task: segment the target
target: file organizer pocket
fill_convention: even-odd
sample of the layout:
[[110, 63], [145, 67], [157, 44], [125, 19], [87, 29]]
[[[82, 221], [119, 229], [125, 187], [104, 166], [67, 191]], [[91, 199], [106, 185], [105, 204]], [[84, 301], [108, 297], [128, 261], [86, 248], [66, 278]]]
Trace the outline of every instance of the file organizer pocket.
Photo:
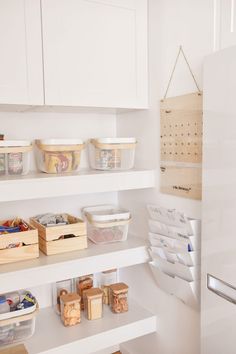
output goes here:
[[186, 252], [182, 250], [173, 248], [166, 248], [151, 246], [151, 251], [155, 254], [159, 255], [161, 258], [165, 259], [170, 262], [178, 262], [187, 266], [192, 266], [201, 264], [200, 263], [200, 253], [197, 251]]
[[174, 295], [182, 301], [187, 305], [192, 306], [190, 307], [198, 308], [199, 290], [199, 281], [187, 281], [180, 278], [176, 276], [172, 276], [162, 271], [156, 267], [154, 262], [150, 262], [149, 264], [154, 278], [157, 285], [163, 290], [169, 294]]
[[157, 205], [150, 204], [146, 206], [150, 217], [153, 221], [158, 221], [163, 224], [167, 226], [173, 226], [178, 228], [185, 229], [189, 235], [199, 235], [201, 232], [201, 221], [198, 219], [190, 218], [186, 216], [183, 213], [179, 212], [175, 209], [168, 209], [161, 207]]
[[182, 250], [187, 252], [192, 251], [198, 250], [200, 247], [200, 238], [196, 238], [195, 236], [191, 236], [187, 238], [182, 239], [172, 238], [159, 234], [149, 233], [149, 240], [152, 246], [160, 246], [168, 248], [174, 248]]
[[170, 275], [177, 276], [185, 280], [190, 281], [196, 280], [198, 275], [198, 266], [194, 266], [190, 267], [180, 263], [176, 262], [173, 263], [161, 258], [161, 257], [154, 253], [154, 252], [150, 251], [150, 253], [154, 262], [154, 263], [158, 268], [164, 272], [169, 274]]

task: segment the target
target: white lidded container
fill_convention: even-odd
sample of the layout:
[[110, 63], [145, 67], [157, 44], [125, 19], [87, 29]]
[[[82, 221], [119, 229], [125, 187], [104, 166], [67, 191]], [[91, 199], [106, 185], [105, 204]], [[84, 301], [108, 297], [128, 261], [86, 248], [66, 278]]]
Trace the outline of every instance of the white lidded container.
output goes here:
[[92, 169], [103, 170], [126, 170], [134, 168], [135, 149], [137, 143], [136, 138], [99, 138], [90, 140], [89, 149], [89, 157], [90, 165]]
[[83, 209], [83, 214], [87, 222], [87, 228], [88, 238], [92, 241], [97, 244], [103, 244], [120, 241], [125, 241], [127, 238], [129, 223], [131, 219], [131, 215], [128, 210], [120, 209], [119, 207], [111, 205], [99, 205], [101, 206], [88, 207]]
[[0, 175], [24, 175], [29, 172], [30, 160], [30, 153], [32, 150], [32, 145], [30, 141], [22, 140], [0, 140]]
[[23, 341], [28, 338], [29, 338], [34, 334], [35, 330], [35, 326], [36, 316], [38, 312], [38, 304], [31, 307], [24, 309], [3, 314], [0, 314], [0, 346], [5, 345], [12, 344]]
[[80, 139], [45, 139], [41, 140], [35, 140], [36, 148], [36, 158], [37, 166], [39, 170], [47, 173], [57, 174], [74, 172], [78, 171], [80, 164], [81, 152], [84, 147], [84, 142]]

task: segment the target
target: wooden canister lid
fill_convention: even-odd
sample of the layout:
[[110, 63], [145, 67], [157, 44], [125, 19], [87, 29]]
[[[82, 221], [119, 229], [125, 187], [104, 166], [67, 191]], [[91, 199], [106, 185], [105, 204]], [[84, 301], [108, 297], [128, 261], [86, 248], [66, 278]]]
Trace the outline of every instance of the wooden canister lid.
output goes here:
[[99, 288], [91, 288], [89, 289], [84, 291], [84, 295], [88, 298], [98, 297], [103, 296], [103, 291]]
[[128, 291], [128, 285], [124, 283], [118, 283], [110, 285], [110, 288], [113, 292], [118, 294], [125, 291]]
[[72, 303], [76, 301], [80, 301], [81, 300], [81, 296], [76, 293], [71, 293], [63, 295], [60, 298], [63, 303]]

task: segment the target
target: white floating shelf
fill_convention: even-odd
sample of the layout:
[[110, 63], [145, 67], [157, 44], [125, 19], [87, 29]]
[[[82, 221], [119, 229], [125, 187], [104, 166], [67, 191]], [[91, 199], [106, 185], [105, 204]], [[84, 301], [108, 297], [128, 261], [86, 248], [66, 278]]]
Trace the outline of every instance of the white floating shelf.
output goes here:
[[41, 253], [38, 259], [19, 262], [0, 266], [0, 287], [1, 293], [12, 291], [20, 289], [33, 287], [75, 277], [86, 274], [98, 272], [114, 268], [120, 268], [148, 262], [150, 259], [145, 242], [140, 238], [129, 235], [128, 241], [101, 245], [96, 245], [90, 242], [88, 249], [49, 256], [47, 256]]
[[34, 336], [25, 342], [29, 354], [76, 354], [80, 353], [85, 354], [92, 353], [112, 346], [156, 331], [156, 317], [130, 300], [129, 303], [129, 312], [121, 314], [113, 314], [107, 306], [104, 306], [104, 315], [102, 319], [89, 321], [82, 317], [82, 323], [72, 327], [64, 327], [59, 317], [52, 308], [41, 310], [36, 320], [36, 331]]
[[25, 176], [5, 176], [0, 178], [0, 202], [35, 199], [65, 196], [93, 193], [139, 189], [155, 187], [155, 170], [146, 170], [136, 169], [134, 170], [114, 172], [94, 171], [90, 170], [82, 171], [76, 174], [64, 175], [51, 175], [43, 173], [32, 173]]

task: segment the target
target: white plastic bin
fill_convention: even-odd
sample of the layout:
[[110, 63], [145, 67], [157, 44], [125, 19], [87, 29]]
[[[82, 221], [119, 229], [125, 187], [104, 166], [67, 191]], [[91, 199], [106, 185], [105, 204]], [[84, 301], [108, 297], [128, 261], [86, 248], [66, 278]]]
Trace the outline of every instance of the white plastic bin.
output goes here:
[[135, 150], [137, 142], [135, 138], [100, 138], [98, 139], [91, 139], [89, 146], [89, 157], [90, 165], [92, 169], [103, 170], [128, 170], [133, 168], [134, 166]]
[[30, 158], [30, 151], [32, 151], [32, 146], [30, 141], [18, 140], [2, 140], [0, 143], [0, 175], [24, 175], [29, 172]]
[[58, 174], [65, 173], [74, 172], [78, 171], [80, 164], [81, 152], [84, 147], [83, 141], [79, 139], [47, 139], [43, 140], [36, 140], [36, 156], [37, 166], [39, 170], [47, 173], [54, 174]]
[[38, 312], [38, 305], [35, 305], [29, 308], [0, 315], [0, 346], [2, 345], [13, 344], [24, 340], [30, 337], [34, 334], [35, 330], [35, 326], [36, 316]]
[[129, 224], [131, 217], [130, 212], [126, 210], [117, 208], [119, 207], [108, 205], [101, 205], [103, 206], [88, 207], [83, 209], [83, 214], [86, 219], [87, 223], [87, 228], [88, 238], [92, 241], [97, 244], [103, 244], [112, 242], [123, 241], [127, 239]]

